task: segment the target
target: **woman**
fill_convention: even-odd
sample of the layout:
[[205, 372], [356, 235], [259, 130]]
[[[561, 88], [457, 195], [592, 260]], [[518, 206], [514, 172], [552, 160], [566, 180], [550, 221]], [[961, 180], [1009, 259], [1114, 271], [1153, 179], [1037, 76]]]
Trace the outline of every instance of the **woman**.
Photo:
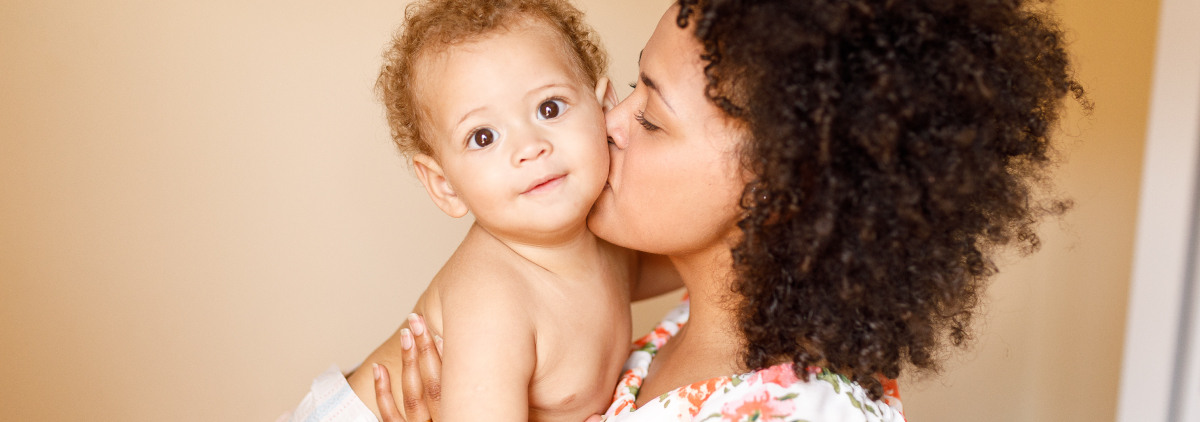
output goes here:
[[[608, 185], [588, 220], [597, 235], [617, 245], [668, 256], [679, 270], [690, 295], [690, 307], [668, 317], [661, 332], [631, 358], [609, 414], [617, 419], [776, 420], [899, 420], [901, 408], [884, 389], [904, 370], [936, 370], [942, 347], [964, 345], [984, 281], [996, 272], [988, 254], [1007, 244], [1031, 253], [1039, 244], [1034, 228], [1041, 217], [1064, 212], [1067, 202], [1038, 195], [1052, 163], [1051, 133], [1067, 94], [1089, 106], [1070, 69], [1061, 31], [1048, 13], [1024, 0], [795, 0], [789, 1], [683, 0], [666, 12], [641, 55], [639, 81], [632, 94], [607, 114], [612, 160]], [[437, 420], [438, 360], [427, 334], [405, 352], [405, 407], [411, 421]], [[384, 420], [400, 421], [384, 370], [377, 384]]]

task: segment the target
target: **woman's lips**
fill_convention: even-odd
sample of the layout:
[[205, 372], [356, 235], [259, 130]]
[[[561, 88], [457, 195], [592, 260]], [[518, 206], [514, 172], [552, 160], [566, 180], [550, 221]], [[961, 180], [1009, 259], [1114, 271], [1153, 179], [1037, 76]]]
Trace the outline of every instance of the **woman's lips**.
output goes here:
[[521, 194], [534, 194], [548, 191], [561, 184], [566, 175], [567, 174], [557, 174], [555, 175], [550, 175], [539, 179], [530, 184], [529, 187]]

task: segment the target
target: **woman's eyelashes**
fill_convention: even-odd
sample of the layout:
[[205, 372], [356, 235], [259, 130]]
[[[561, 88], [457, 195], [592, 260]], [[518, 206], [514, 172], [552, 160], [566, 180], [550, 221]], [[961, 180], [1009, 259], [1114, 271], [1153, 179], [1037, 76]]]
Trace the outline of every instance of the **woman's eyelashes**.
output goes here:
[[479, 149], [484, 148], [492, 144], [497, 139], [497, 134], [495, 130], [488, 128], [481, 128], [474, 131], [468, 136], [467, 145], [467, 149]]
[[651, 123], [644, 118], [644, 111], [637, 111], [634, 116], [636, 121], [643, 126], [646, 130], [651, 132], [656, 131], [660, 129], [660, 127]]

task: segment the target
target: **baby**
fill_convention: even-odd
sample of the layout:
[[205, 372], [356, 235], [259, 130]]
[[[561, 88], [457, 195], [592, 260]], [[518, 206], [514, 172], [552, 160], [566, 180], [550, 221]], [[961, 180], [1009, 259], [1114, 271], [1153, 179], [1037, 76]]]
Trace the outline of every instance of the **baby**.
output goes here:
[[[605, 76], [606, 56], [579, 11], [563, 0], [432, 0], [409, 6], [403, 30], [389, 50], [379, 83], [396, 143], [412, 161], [415, 173], [438, 208], [456, 219], [472, 212], [477, 222], [416, 304], [415, 311], [426, 318], [419, 328], [444, 337], [441, 413], [446, 422], [490, 420], [558, 420], [576, 422], [605, 411], [630, 346], [630, 299], [679, 286], [678, 277], [664, 257], [644, 256], [597, 239], [586, 226], [586, 215], [606, 184], [610, 160], [603, 112], [617, 101], [611, 84]], [[403, 328], [363, 362], [363, 369], [377, 363], [400, 374], [400, 344], [413, 344], [411, 328]], [[348, 381], [359, 398], [377, 413], [371, 369], [352, 373]], [[654, 283], [639, 283], [639, 274], [654, 274]], [[401, 392], [397, 375], [392, 391]]]

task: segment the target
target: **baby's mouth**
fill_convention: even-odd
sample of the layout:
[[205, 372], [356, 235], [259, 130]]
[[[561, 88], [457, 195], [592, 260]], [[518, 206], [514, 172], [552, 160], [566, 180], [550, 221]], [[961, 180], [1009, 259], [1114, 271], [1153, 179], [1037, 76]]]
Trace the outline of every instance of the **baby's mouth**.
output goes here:
[[567, 174], [556, 174], [554, 175], [549, 175], [539, 179], [530, 184], [530, 186], [521, 194], [539, 193], [547, 191], [559, 185], [565, 178]]

